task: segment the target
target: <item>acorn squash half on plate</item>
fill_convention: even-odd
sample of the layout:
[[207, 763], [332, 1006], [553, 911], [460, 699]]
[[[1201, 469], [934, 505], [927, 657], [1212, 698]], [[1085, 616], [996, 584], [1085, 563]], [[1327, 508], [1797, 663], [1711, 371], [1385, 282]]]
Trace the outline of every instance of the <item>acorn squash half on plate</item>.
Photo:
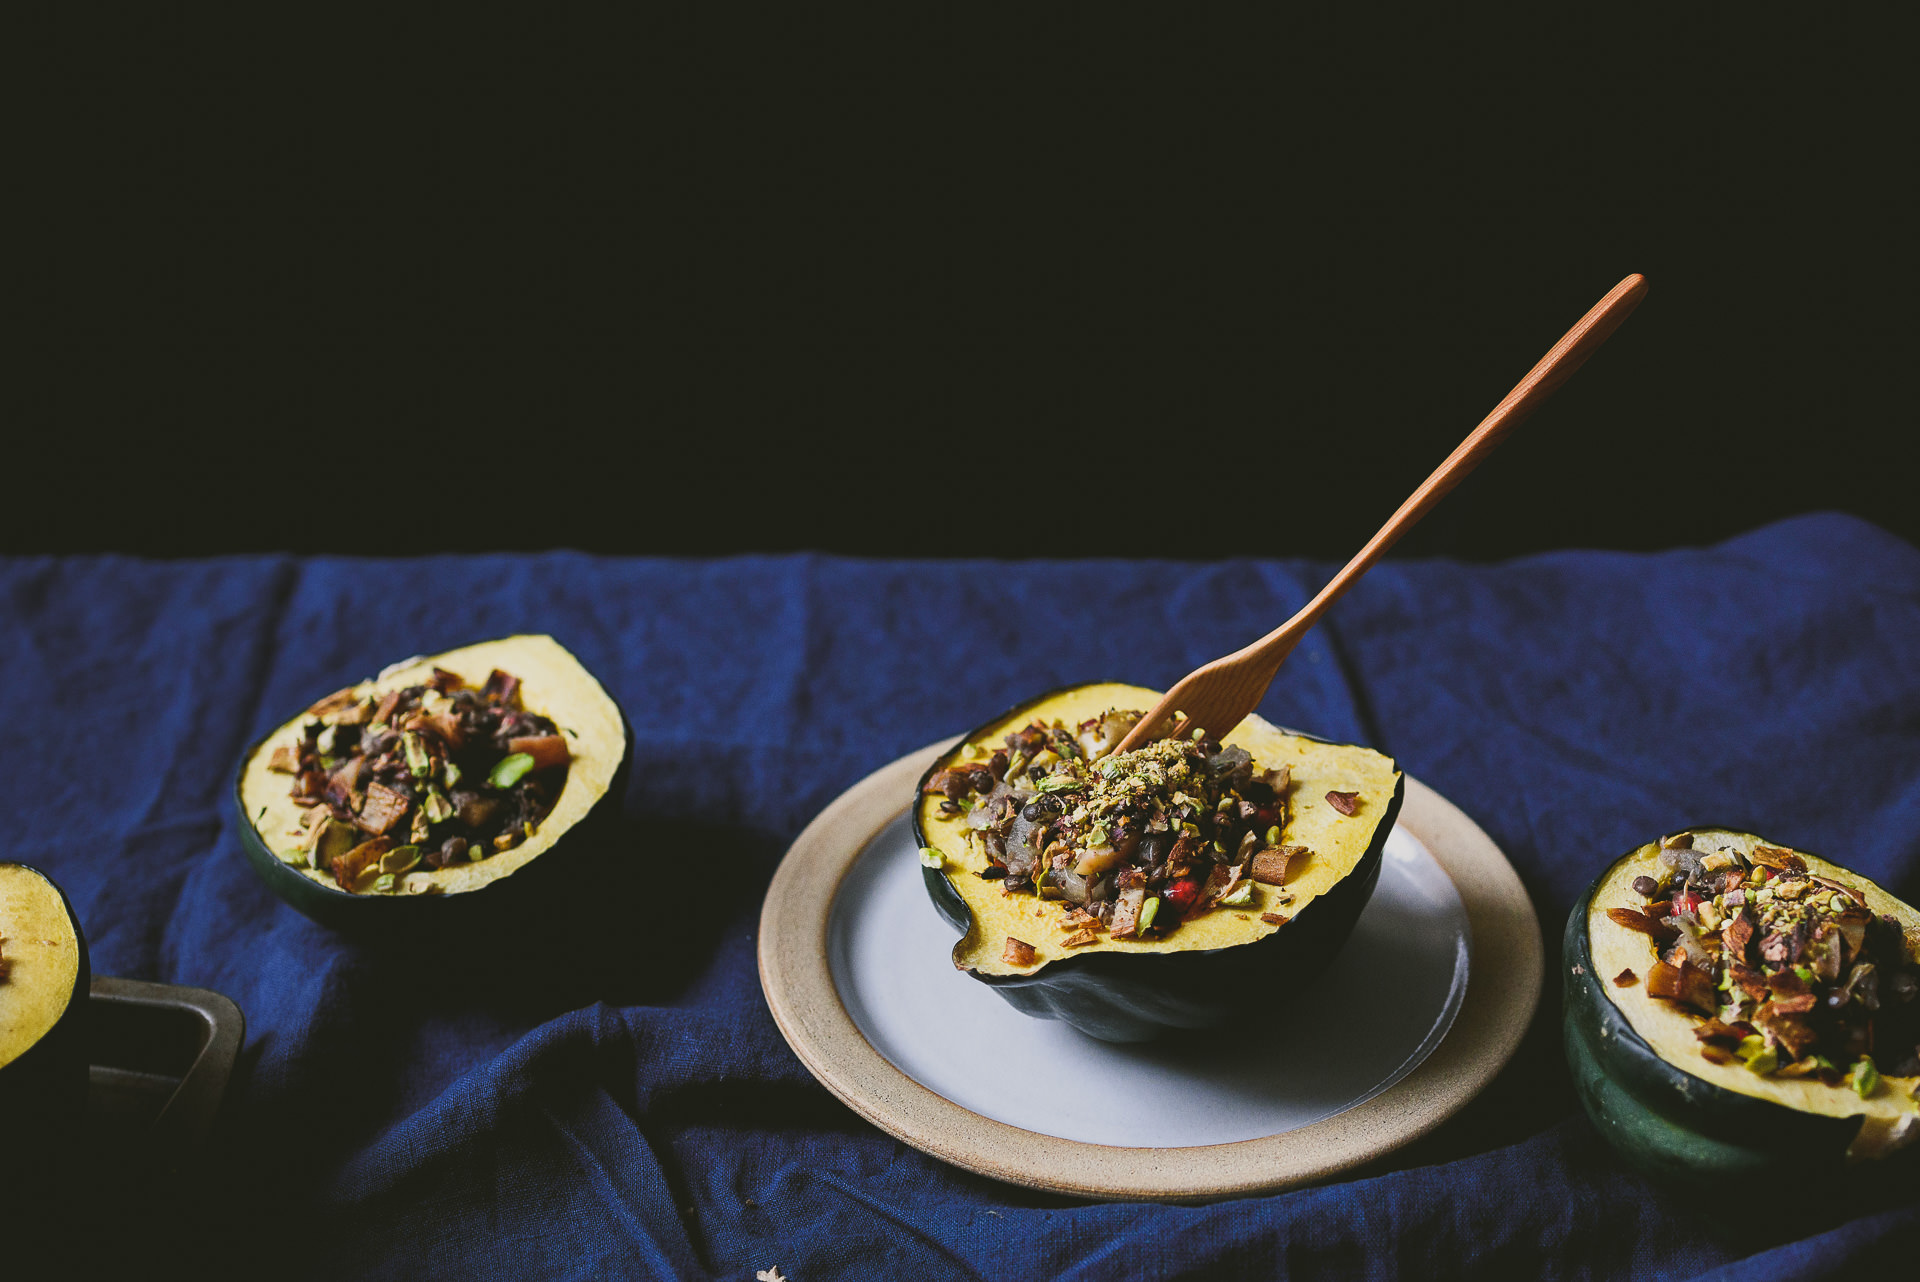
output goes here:
[[[574, 656], [548, 635], [517, 635], [405, 661], [322, 700], [265, 736], [242, 760], [235, 791], [245, 855], [268, 886], [302, 913], [336, 929], [405, 932], [424, 924], [471, 919], [561, 881], [617, 818], [630, 754], [631, 735], [617, 703]], [[501, 701], [499, 672], [519, 682], [504, 697], [507, 706], [553, 723], [529, 730], [517, 753], [478, 739], [455, 748], [462, 690]], [[322, 781], [315, 780], [302, 805], [294, 790], [309, 777], [295, 762], [316, 763], [317, 739], [328, 749], [314, 766], [329, 781], [351, 760], [352, 745], [377, 742], [376, 735], [399, 737], [387, 750], [388, 788], [369, 769], [335, 797], [313, 803]], [[466, 819], [497, 827], [529, 794], [532, 784], [543, 812], [502, 849], [480, 838], [442, 867], [447, 833], [478, 832]], [[409, 690], [388, 724], [377, 719], [390, 695]]]
[[79, 1145], [87, 1101], [88, 1075], [87, 1014], [91, 976], [85, 935], [63, 891], [40, 871], [25, 865], [0, 861], [0, 1149], [0, 1222], [6, 1222], [21, 1201], [48, 1203], [62, 1196], [59, 1183]]
[[[1891, 1074], [1912, 1051], [1920, 1005], [1888, 950], [1904, 949], [1909, 966], [1920, 934], [1920, 914], [1868, 879], [1812, 854], [1780, 847], [1751, 834], [1701, 826], [1640, 847], [1611, 864], [1573, 908], [1564, 935], [1564, 1046], [1578, 1094], [1596, 1127], [1631, 1164], [1651, 1176], [1698, 1187], [1710, 1176], [1787, 1176], [1796, 1190], [1844, 1166], [1912, 1173], [1920, 1130], [1915, 1078]], [[1854, 1008], [1856, 1026], [1872, 1015], [1871, 1074], [1847, 1053], [1816, 1076], [1812, 1043], [1796, 1057], [1780, 1055], [1782, 1032], [1790, 1046], [1806, 1029], [1839, 1029], [1827, 998], [1839, 988]], [[1726, 911], [1724, 895], [1692, 901], [1673, 846], [1707, 861], [1734, 854], [1745, 866], [1740, 903]], [[1774, 929], [1757, 913], [1778, 898], [1757, 899], [1768, 885], [1849, 917], [1823, 933], [1821, 912], [1805, 931]], [[1684, 949], [1677, 912], [1693, 914], [1684, 926], [1717, 939], [1702, 967], [1662, 962]], [[1869, 916], [1880, 955], [1869, 1012], [1854, 991], [1869, 988], [1858, 960]], [[1729, 937], [1755, 965], [1735, 975], [1726, 953]], [[1735, 1026], [1743, 1015], [1755, 1034]]]
[[[1212, 1028], [1246, 1016], [1318, 975], [1340, 950], [1377, 884], [1385, 841], [1403, 800], [1404, 780], [1391, 759], [1364, 747], [1331, 743], [1276, 727], [1253, 715], [1221, 739], [1221, 747], [1246, 749], [1254, 776], [1282, 767], [1288, 771], [1282, 844], [1294, 851], [1279, 885], [1246, 880], [1224, 906], [1193, 911], [1181, 921], [1168, 899], [1161, 904], [1175, 927], [1119, 938], [1108, 928], [1075, 926], [1069, 902], [1014, 890], [978, 838], [968, 841], [969, 824], [930, 783], [951, 767], [977, 771], [1009, 735], [1037, 721], [1072, 729], [1113, 712], [1143, 713], [1161, 698], [1152, 690], [1113, 682], [1070, 687], [1027, 702], [973, 731], [931, 767], [917, 788], [913, 815], [927, 889], [940, 913], [963, 935], [952, 951], [953, 963], [1032, 1017], [1059, 1019], [1101, 1040], [1136, 1043], [1176, 1030]], [[1090, 765], [1096, 768], [1119, 735], [1095, 733]]]

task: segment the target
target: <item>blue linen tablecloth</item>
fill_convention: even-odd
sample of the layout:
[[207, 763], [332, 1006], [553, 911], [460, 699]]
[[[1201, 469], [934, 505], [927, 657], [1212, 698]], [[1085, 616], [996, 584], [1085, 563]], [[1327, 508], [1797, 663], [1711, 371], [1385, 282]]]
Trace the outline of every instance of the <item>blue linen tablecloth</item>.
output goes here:
[[[1907, 1192], [1842, 1213], [1797, 1213], [1707, 1188], [1689, 1205], [1625, 1170], [1579, 1112], [1558, 1052], [1557, 935], [1571, 903], [1607, 860], [1659, 832], [1697, 821], [1741, 825], [1847, 862], [1913, 902], [1920, 888], [1920, 551], [1855, 519], [1825, 514], [1782, 522], [1715, 547], [1644, 556], [1567, 551], [1489, 567], [1414, 561], [1377, 567], [1294, 654], [1261, 709], [1271, 720], [1374, 745], [1467, 810], [1509, 854], [1532, 896], [1546, 934], [1549, 988], [1512, 1066], [1464, 1114], [1389, 1161], [1330, 1186], [1203, 1206], [1088, 1203], [1002, 1185], [949, 1168], [867, 1126], [813, 1081], [777, 1034], [755, 979], [754, 932], [763, 889], [786, 844], [821, 806], [877, 766], [1051, 686], [1100, 677], [1160, 686], [1267, 629], [1305, 602], [1329, 567], [1291, 562], [909, 563], [794, 556], [695, 561], [558, 554], [401, 560], [16, 558], [0, 562], [0, 672], [11, 739], [0, 776], [1, 856], [42, 866], [67, 888], [90, 938], [95, 972], [210, 987], [234, 997], [248, 1016], [248, 1040], [206, 1167], [191, 1186], [152, 1194], [206, 1239], [205, 1272], [328, 1277], [749, 1277], [777, 1265], [789, 1279], [1326, 1276], [1822, 1276], [1914, 1250], [1920, 1209]], [[579, 914], [403, 965], [316, 927], [272, 895], [245, 865], [230, 796], [236, 762], [249, 743], [314, 698], [400, 657], [521, 631], [551, 631], [623, 704], [636, 737], [623, 834], [636, 875], [616, 885], [582, 884]], [[82, 1256], [114, 1249], [114, 1216], [101, 1209]]]

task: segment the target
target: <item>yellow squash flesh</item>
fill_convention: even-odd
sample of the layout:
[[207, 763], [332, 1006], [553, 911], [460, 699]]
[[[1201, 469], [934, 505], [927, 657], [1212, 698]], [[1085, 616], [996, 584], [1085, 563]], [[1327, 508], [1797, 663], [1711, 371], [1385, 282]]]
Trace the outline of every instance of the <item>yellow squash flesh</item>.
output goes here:
[[[1606, 914], [1612, 908], [1639, 909], [1646, 901], [1630, 887], [1634, 878], [1644, 875], [1658, 879], [1665, 871], [1657, 844], [1650, 843], [1617, 863], [1591, 898], [1588, 921], [1592, 960], [1604, 991], [1659, 1057], [1684, 1072], [1722, 1088], [1812, 1114], [1839, 1117], [1858, 1115], [1909, 1132], [1920, 1109], [1911, 1092], [1920, 1079], [1885, 1076], [1874, 1094], [1863, 1100], [1849, 1085], [1755, 1074], [1739, 1062], [1720, 1064], [1704, 1058], [1693, 1032], [1706, 1017], [1647, 993], [1644, 981], [1657, 957], [1651, 937], [1613, 922]], [[1862, 891], [1873, 914], [1895, 916], [1908, 936], [1910, 950], [1920, 933], [1920, 914], [1870, 881], [1814, 855], [1799, 852], [1810, 873]], [[1716, 829], [1694, 829], [1694, 849], [1705, 853], [1726, 849], [1743, 855], [1760, 842], [1751, 835]], [[1611, 979], [1626, 969], [1634, 970], [1639, 982], [1625, 988], [1614, 985]]]
[[33, 869], [13, 864], [0, 864], [0, 955], [10, 964], [8, 976], [0, 982], [0, 1068], [11, 1063], [39, 1042], [57, 1024], [72, 1000], [86, 1000], [86, 994], [74, 994], [79, 967], [79, 942], [59, 890]]
[[[1391, 759], [1364, 747], [1328, 744], [1287, 733], [1256, 715], [1249, 717], [1221, 740], [1251, 752], [1255, 771], [1289, 766], [1292, 779], [1282, 843], [1308, 847], [1312, 857], [1293, 860], [1285, 887], [1253, 886], [1253, 903], [1245, 908], [1211, 910], [1190, 919], [1164, 939], [1114, 939], [1101, 932], [1098, 944], [1066, 949], [1060, 941], [1075, 932], [1063, 922], [1070, 906], [1024, 893], [1003, 894], [1003, 883], [977, 877], [991, 862], [976, 843], [967, 843], [965, 819], [938, 815], [939, 796], [920, 798], [919, 817], [926, 840], [946, 857], [946, 876], [972, 913], [973, 926], [953, 949], [955, 966], [984, 975], [1033, 975], [1051, 961], [1082, 953], [1167, 953], [1224, 948], [1258, 940], [1281, 928], [1260, 920], [1267, 911], [1294, 917], [1341, 881], [1363, 858], [1394, 795], [1399, 776]], [[1162, 697], [1157, 691], [1121, 684], [1100, 684], [1073, 688], [1000, 720], [976, 738], [982, 757], [1001, 745], [1003, 736], [1036, 720], [1073, 725], [1111, 710], [1147, 711]], [[1002, 959], [1008, 937], [1031, 944], [1038, 956], [1034, 966], [1014, 967]], [[1324, 800], [1329, 791], [1358, 793], [1358, 811], [1349, 818]]]
[[[472, 645], [432, 657], [408, 660], [353, 688], [362, 697], [424, 683], [435, 666], [457, 673], [470, 685], [481, 686], [496, 667], [521, 679], [522, 706], [552, 719], [566, 737], [572, 757], [563, 791], [535, 834], [513, 848], [478, 861], [436, 870], [420, 865], [407, 877], [429, 877], [444, 894], [475, 891], [527, 865], [573, 828], [610, 789], [625, 751], [625, 733], [618, 707], [594, 677], [562, 645], [545, 635], [520, 635]], [[239, 791], [246, 814], [269, 849], [277, 852], [301, 845], [307, 837], [299, 822], [306, 811], [291, 800], [291, 776], [267, 768], [276, 747], [297, 743], [309, 718], [304, 712], [267, 736], [246, 762]], [[338, 890], [331, 875], [305, 867], [293, 869], [315, 881]]]

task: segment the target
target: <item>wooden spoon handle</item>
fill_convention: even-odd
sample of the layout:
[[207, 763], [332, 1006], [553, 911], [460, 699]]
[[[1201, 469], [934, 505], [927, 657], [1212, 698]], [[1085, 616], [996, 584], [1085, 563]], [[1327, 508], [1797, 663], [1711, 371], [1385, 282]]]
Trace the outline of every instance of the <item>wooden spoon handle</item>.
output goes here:
[[[1627, 276], [1570, 329], [1406, 501], [1357, 554], [1297, 614], [1268, 635], [1241, 650], [1211, 662], [1182, 679], [1127, 735], [1116, 751], [1134, 750], [1167, 733], [1185, 733], [1193, 724], [1222, 735], [1257, 706], [1283, 660], [1318, 619], [1378, 559], [1490, 453], [1522, 420], [1569, 378], [1630, 314], [1648, 290], [1643, 275]], [[1175, 709], [1185, 709], [1187, 717], [1174, 726]]]
[[1469, 473], [1535, 409], [1559, 388], [1631, 313], [1648, 291], [1644, 275], [1634, 274], [1623, 279], [1556, 343], [1515, 387], [1408, 498], [1379, 531], [1303, 609], [1275, 631], [1240, 653], [1270, 655], [1274, 669], [1319, 616]]

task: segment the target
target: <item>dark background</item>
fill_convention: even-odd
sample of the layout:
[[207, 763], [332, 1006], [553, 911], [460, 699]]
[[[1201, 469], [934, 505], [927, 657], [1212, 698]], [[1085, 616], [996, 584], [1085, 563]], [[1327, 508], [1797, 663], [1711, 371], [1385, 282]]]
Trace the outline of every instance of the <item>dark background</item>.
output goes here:
[[1836, 507], [1920, 540], [1909, 488], [1917, 459], [1905, 394], [1912, 270], [1899, 203], [1913, 140], [1877, 95], [1887, 34], [1782, 7], [1686, 5], [1665, 13], [1489, 16], [1360, 8], [1241, 19], [1110, 6], [954, 16], [646, 9], [623, 27], [468, 10], [373, 19], [127, 12], [23, 24], [13, 45], [31, 67], [13, 182], [12, 486], [0, 513], [0, 550], [180, 554], [287, 549], [367, 553], [546, 548], [683, 555], [810, 548], [869, 555], [1348, 555], [1589, 305], [1629, 271], [1650, 276], [1651, 297], [1598, 355], [1402, 548], [1481, 559], [1569, 545], [1644, 549], [1710, 541], [1795, 512]]

